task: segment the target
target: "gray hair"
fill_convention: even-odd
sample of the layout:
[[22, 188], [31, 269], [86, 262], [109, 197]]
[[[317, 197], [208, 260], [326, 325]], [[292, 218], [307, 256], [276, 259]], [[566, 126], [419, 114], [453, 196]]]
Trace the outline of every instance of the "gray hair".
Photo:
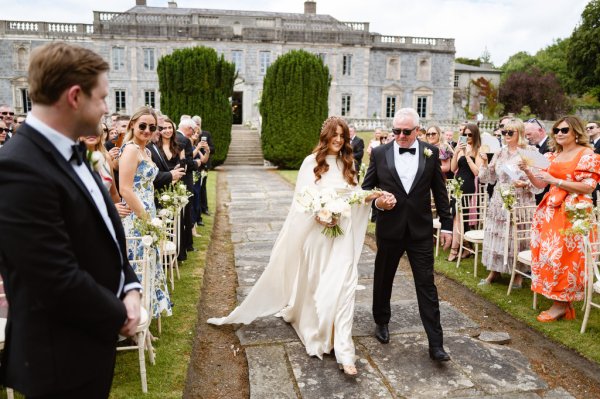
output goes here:
[[401, 121], [401, 120], [409, 118], [413, 120], [415, 128], [419, 126], [419, 116], [415, 109], [411, 108], [400, 108], [396, 113], [393, 119], [393, 123], [395, 124]]
[[201, 126], [202, 120], [200, 116], [196, 115], [194, 115], [191, 119], [199, 126]]
[[193, 129], [197, 128], [196, 127], [196, 123], [193, 120], [188, 118], [189, 119], [185, 119], [181, 120], [178, 126], [179, 131], [180, 130], [183, 128], [189, 127]]

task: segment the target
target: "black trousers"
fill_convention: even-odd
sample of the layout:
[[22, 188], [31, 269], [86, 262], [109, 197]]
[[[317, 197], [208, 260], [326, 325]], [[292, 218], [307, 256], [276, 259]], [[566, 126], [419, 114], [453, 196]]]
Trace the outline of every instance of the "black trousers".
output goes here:
[[181, 239], [181, 250], [185, 251], [189, 249], [193, 246], [193, 241], [192, 228], [194, 227], [194, 223], [192, 219], [192, 201], [185, 205], [183, 213], [183, 229]]
[[[209, 211], [207, 197], [206, 186], [207, 176], [206, 176], [202, 178], [202, 180], [200, 190], [200, 205], [201, 213], [206, 213]], [[201, 221], [201, 217], [200, 215], [200, 219]]]
[[414, 279], [420, 316], [427, 335], [430, 347], [441, 347], [443, 343], [443, 333], [440, 321], [439, 301], [434, 279], [433, 269], [434, 261], [432, 243], [431, 239], [421, 240], [414, 240], [407, 238], [398, 241], [385, 240], [377, 238], [377, 252], [375, 262], [373, 297], [373, 314], [376, 324], [388, 324], [391, 317], [391, 310], [390, 301], [394, 279], [401, 257], [407, 252]]

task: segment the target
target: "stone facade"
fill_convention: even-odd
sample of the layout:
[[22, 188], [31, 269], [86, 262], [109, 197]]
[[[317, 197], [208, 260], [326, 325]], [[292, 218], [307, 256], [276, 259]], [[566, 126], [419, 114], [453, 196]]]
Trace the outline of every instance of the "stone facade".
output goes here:
[[454, 88], [454, 113], [453, 117], [459, 119], [466, 119], [466, 114], [465, 109], [468, 105], [469, 112], [473, 114], [481, 113], [485, 115], [486, 107], [485, 98], [480, 95], [477, 89], [472, 82], [482, 78], [492, 83], [496, 90], [499, 90], [501, 71], [496, 69], [490, 64], [483, 64], [480, 66], [474, 66], [457, 63], [455, 65], [455, 72], [453, 84]]
[[160, 109], [160, 95], [156, 70], [159, 59], [175, 49], [200, 45], [210, 47], [237, 65], [239, 76], [235, 84], [232, 102], [237, 113], [233, 123], [259, 124], [258, 104], [260, 100], [265, 69], [280, 55], [295, 49], [303, 49], [318, 55], [329, 68], [332, 78], [329, 100], [329, 113], [353, 118], [388, 117], [399, 107], [414, 107], [427, 119], [447, 119], [453, 116], [454, 39], [425, 38], [386, 36], [369, 32], [369, 23], [341, 22], [328, 15], [315, 14], [316, 1], [306, 1], [304, 14], [179, 8], [171, 1], [168, 7], [147, 7], [144, 0], [136, 0], [136, 6], [123, 13], [94, 11], [94, 23], [89, 25], [18, 21], [0, 21], [0, 103], [12, 103], [18, 113], [27, 112], [27, 64], [30, 51], [36, 47], [54, 40], [63, 40], [91, 48], [103, 56], [111, 65], [109, 77], [111, 91], [107, 100], [111, 112], [129, 113], [139, 105], [152, 104]]

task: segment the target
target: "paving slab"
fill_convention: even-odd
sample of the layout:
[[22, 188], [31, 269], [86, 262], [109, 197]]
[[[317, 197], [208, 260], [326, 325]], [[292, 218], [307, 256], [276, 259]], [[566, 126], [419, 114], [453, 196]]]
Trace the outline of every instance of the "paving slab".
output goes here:
[[393, 398], [380, 375], [368, 362], [361, 351], [357, 350], [356, 354], [359, 358], [357, 364], [361, 374], [355, 378], [349, 377], [339, 370], [334, 355], [325, 355], [322, 360], [316, 357], [309, 357], [301, 343], [290, 343], [285, 345], [297, 385], [303, 399], [355, 398], [360, 399], [385, 398]]
[[299, 339], [295, 331], [291, 325], [285, 322], [281, 317], [269, 316], [267, 317], [260, 318], [247, 325], [242, 325], [236, 332], [241, 344], [245, 346], [250, 345], [258, 345], [299, 341]]
[[245, 350], [248, 363], [250, 387], [250, 398], [255, 399], [273, 398], [282, 399], [296, 399], [297, 395], [294, 389], [293, 378], [290, 374], [287, 364], [287, 356], [283, 346], [262, 346], [260, 347], [250, 347]]

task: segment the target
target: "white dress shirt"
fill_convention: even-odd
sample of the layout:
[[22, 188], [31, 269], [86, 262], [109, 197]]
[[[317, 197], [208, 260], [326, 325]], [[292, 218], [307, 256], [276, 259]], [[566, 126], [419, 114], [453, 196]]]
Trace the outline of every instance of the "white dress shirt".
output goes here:
[[[73, 152], [72, 146], [77, 143], [49, 126], [37, 118], [30, 112], [26, 119], [26, 123], [35, 129], [40, 133], [48, 140], [73, 168], [79, 178], [87, 189], [100, 213], [105, 224], [118, 248], [120, 248], [116, 238], [116, 232], [108, 214], [108, 210], [100, 189], [87, 166], [84, 164], [79, 165], [68, 161], [71, 159]], [[122, 292], [127, 292], [133, 289], [141, 289], [140, 283], [131, 283], [124, 287], [124, 274], [121, 269], [119, 288], [117, 295], [119, 298]], [[118, 254], [122, 257], [120, 250]]]
[[409, 193], [417, 173], [419, 158], [419, 140], [415, 140], [413, 144], [408, 148], [415, 148], [415, 154], [413, 154], [406, 152], [401, 155], [399, 153], [400, 147], [395, 140], [393, 143], [394, 149], [394, 161], [395, 167], [406, 193]]

